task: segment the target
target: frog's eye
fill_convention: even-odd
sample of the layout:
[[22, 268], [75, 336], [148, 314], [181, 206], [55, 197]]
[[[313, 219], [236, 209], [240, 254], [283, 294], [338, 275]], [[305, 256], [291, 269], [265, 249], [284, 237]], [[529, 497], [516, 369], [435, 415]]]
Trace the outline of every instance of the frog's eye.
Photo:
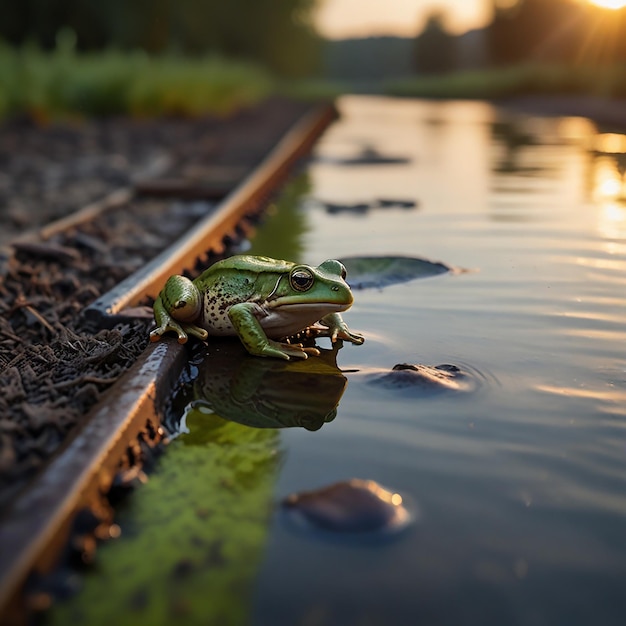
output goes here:
[[345, 280], [347, 276], [347, 272], [345, 267], [344, 265], [340, 263], [341, 273], [341, 277], [344, 281]]
[[312, 286], [314, 282], [314, 276], [309, 270], [302, 268], [296, 268], [290, 275], [290, 285], [294, 290], [302, 292], [309, 290]]

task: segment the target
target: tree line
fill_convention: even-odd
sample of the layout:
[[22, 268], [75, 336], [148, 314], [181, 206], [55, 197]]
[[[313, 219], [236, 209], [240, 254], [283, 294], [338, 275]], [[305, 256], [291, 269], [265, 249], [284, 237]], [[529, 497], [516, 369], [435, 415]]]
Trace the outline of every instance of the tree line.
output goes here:
[[[55, 48], [59, 32], [70, 30], [75, 34], [76, 48], [81, 51], [94, 51], [112, 47], [120, 49], [142, 49], [149, 53], [178, 53], [186, 55], [215, 54], [231, 58], [257, 61], [281, 75], [292, 76], [314, 74], [320, 67], [324, 45], [312, 26], [313, 11], [319, 0], [105, 0], [0, 0], [0, 40], [16, 46], [35, 44], [44, 49]], [[626, 9], [614, 11], [602, 10], [577, 0], [493, 0], [493, 21], [471, 41], [481, 46], [480, 62], [483, 66], [494, 67], [531, 62], [590, 65], [626, 64]], [[446, 30], [444, 13], [436, 12], [430, 16], [424, 29], [414, 40], [413, 67], [419, 73], [433, 74], [450, 72], [466, 66], [468, 37], [456, 37]]]
[[107, 48], [138, 49], [155, 54], [170, 52], [188, 55], [215, 54], [231, 58], [257, 61], [283, 75], [295, 75], [313, 71], [317, 64], [319, 41], [311, 24], [312, 12], [317, 0], [224, 0], [220, 2], [205, 0], [18, 0], [0, 0], [0, 39], [13, 46], [36, 45], [44, 49], [54, 49], [59, 31], [72, 30], [76, 37], [76, 46], [79, 51], [95, 51]]
[[[493, 0], [493, 21], [482, 31], [483, 58], [486, 66], [497, 67], [533, 62], [558, 64], [574, 66], [604, 66], [626, 63], [626, 9], [608, 11], [574, 0]], [[416, 38], [414, 51], [415, 67], [418, 72], [435, 74], [454, 71], [462, 64], [464, 51], [462, 45], [462, 38], [453, 36], [446, 30], [444, 13], [436, 12], [430, 16], [422, 33]]]

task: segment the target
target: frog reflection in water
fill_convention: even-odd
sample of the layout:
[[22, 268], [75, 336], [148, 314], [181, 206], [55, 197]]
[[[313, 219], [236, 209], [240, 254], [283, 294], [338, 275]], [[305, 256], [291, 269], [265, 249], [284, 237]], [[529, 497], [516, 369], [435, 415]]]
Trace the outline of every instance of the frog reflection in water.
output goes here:
[[[335, 343], [332, 349], [321, 349], [319, 358], [305, 363], [301, 361], [288, 363], [276, 360], [257, 359], [245, 354], [240, 345], [219, 341], [211, 348], [210, 354], [201, 354], [202, 359], [198, 364], [198, 371], [191, 385], [181, 387], [172, 402], [171, 418], [177, 420], [183, 411], [186, 416], [204, 414], [206, 420], [211, 415], [217, 415], [223, 419], [258, 428], [301, 427], [311, 431], [317, 430], [334, 419], [337, 413], [337, 407], [346, 387], [347, 379], [336, 366], [336, 358], [340, 345]], [[165, 424], [170, 434], [185, 432], [186, 424]]]
[[345, 281], [346, 270], [338, 260], [328, 260], [316, 267], [263, 257], [239, 255], [215, 263], [193, 281], [181, 276], [170, 276], [154, 305], [154, 314], [157, 326], [150, 334], [151, 341], [158, 341], [165, 332], [174, 331], [180, 343], [185, 343], [190, 334], [205, 340], [209, 335], [222, 336], [238, 336], [250, 354], [287, 359], [306, 359], [310, 355], [320, 355], [317, 348], [277, 341], [293, 335], [319, 322], [325, 327], [324, 331], [332, 340], [343, 339], [356, 344], [363, 344], [364, 338], [348, 329], [340, 314], [353, 304], [353, 294]]

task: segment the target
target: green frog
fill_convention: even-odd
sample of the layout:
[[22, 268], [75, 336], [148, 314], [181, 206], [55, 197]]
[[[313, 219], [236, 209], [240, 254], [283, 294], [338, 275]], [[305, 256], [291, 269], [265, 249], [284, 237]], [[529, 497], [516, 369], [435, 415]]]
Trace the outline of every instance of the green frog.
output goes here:
[[258, 256], [238, 255], [215, 263], [194, 280], [178, 275], [169, 278], [154, 304], [154, 314], [157, 326], [150, 334], [151, 341], [158, 341], [165, 332], [172, 331], [177, 334], [179, 343], [186, 343], [189, 334], [204, 340], [209, 336], [238, 336], [247, 350], [254, 355], [287, 359], [306, 359], [310, 355], [320, 355], [319, 349], [279, 341], [302, 331], [319, 321], [333, 342], [340, 338], [359, 345], [363, 343], [364, 337], [350, 331], [340, 314], [353, 304], [353, 295], [346, 281], [346, 270], [338, 260], [328, 260], [316, 267]]

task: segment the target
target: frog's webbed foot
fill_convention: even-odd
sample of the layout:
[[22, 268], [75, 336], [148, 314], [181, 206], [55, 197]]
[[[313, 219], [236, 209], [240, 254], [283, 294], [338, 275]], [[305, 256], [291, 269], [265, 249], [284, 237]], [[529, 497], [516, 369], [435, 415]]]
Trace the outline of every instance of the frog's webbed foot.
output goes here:
[[150, 340], [154, 342], [158, 341], [164, 333], [171, 331], [177, 334], [178, 339], [178, 343], [185, 344], [188, 340], [189, 335], [195, 336], [202, 340], [206, 340], [208, 336], [208, 332], [200, 327], [190, 324], [180, 323], [171, 319], [150, 332]]
[[208, 338], [208, 331], [198, 326], [191, 324], [181, 324], [183, 329], [188, 335], [192, 335], [203, 341]]
[[188, 339], [188, 335], [187, 335], [179, 324], [173, 321], [168, 322], [170, 323], [165, 323], [150, 332], [150, 341], [153, 342], [159, 341], [163, 334], [169, 331], [172, 331], [176, 333], [178, 337], [178, 342], [182, 344], [186, 343]]
[[361, 335], [351, 331], [338, 313], [333, 313], [326, 316], [320, 320], [320, 323], [328, 329], [325, 334], [328, 335], [333, 343], [338, 339], [346, 340], [357, 345], [364, 343], [365, 338]]
[[334, 328], [330, 334], [331, 341], [334, 342], [338, 339], [346, 340], [357, 345], [363, 344], [365, 339], [362, 335], [355, 333], [349, 330], [346, 325], [346, 329], [340, 329]]
[[299, 359], [307, 359], [309, 355], [313, 356], [317, 356], [321, 353], [317, 348], [311, 347], [305, 347], [301, 344], [293, 344], [275, 341], [268, 339], [266, 345], [262, 346], [258, 352], [253, 352], [255, 355], [282, 358], [286, 360]]

